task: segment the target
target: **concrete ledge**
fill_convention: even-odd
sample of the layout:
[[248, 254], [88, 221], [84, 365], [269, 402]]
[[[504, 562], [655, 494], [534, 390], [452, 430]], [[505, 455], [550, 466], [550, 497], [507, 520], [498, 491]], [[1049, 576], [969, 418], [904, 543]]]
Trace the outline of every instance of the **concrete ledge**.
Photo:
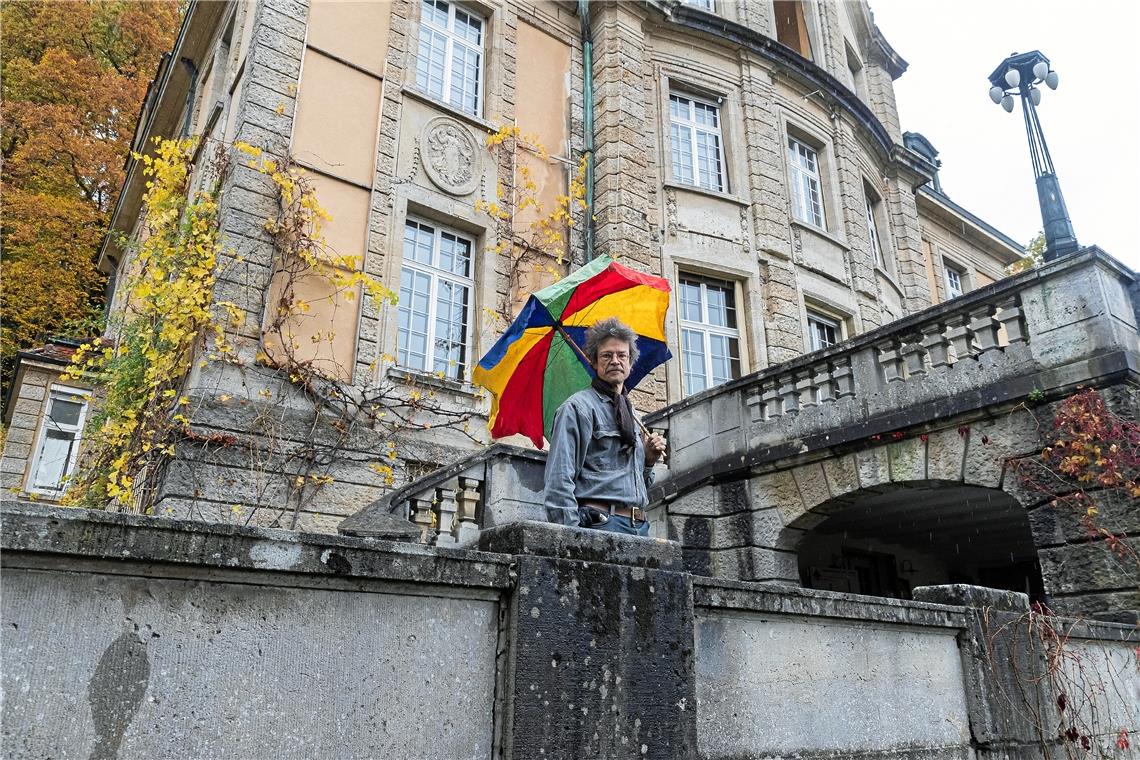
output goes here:
[[959, 606], [908, 601], [844, 593], [804, 589], [781, 585], [694, 577], [694, 605], [720, 611], [730, 610], [841, 619], [859, 622], [872, 622], [965, 629], [968, 624], [965, 610]]
[[479, 550], [514, 555], [525, 555], [676, 571], [682, 570], [682, 556], [680, 543], [663, 539], [638, 537], [534, 521], [522, 521], [485, 530], [479, 536]]
[[1007, 612], [1028, 612], [1030, 608], [1028, 596], [1022, 593], [963, 584], [947, 584], [949, 585], [920, 586], [913, 589], [913, 595], [916, 601], [976, 608], [992, 608]]
[[0, 503], [0, 541], [6, 566], [13, 564], [15, 553], [66, 555], [82, 558], [187, 565], [236, 570], [273, 571], [364, 579], [377, 579], [500, 589], [509, 586], [509, 561], [504, 558], [472, 551], [438, 548], [406, 543], [301, 533], [291, 531], [153, 517], [70, 508], [49, 507], [18, 502]]

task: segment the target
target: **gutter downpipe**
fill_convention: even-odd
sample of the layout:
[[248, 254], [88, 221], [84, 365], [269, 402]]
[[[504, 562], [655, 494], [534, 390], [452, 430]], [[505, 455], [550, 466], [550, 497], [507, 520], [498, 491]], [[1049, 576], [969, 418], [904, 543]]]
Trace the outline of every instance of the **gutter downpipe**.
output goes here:
[[587, 262], [594, 258], [595, 221], [594, 214], [595, 169], [594, 162], [594, 122], [592, 68], [592, 34], [589, 13], [589, 0], [578, 0], [578, 12], [581, 23], [581, 34], [583, 54], [583, 113], [584, 153], [586, 161], [585, 198], [587, 218], [585, 228], [585, 253]]

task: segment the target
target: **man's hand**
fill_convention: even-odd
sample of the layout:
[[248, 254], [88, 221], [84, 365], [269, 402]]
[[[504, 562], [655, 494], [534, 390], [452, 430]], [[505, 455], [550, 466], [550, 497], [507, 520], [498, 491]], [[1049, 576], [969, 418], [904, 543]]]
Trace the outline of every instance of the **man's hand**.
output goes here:
[[643, 436], [645, 451], [645, 463], [647, 467], [652, 467], [660, 460], [664, 458], [667, 446], [667, 441], [665, 437], [658, 433], [654, 432], [650, 432]]

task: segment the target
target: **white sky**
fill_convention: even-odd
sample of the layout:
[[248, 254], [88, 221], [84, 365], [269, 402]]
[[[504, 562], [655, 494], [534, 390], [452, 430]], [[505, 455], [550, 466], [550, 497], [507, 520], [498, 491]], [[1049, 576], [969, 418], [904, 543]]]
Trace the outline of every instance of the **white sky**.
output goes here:
[[947, 196], [1024, 245], [1042, 227], [1020, 105], [1010, 115], [988, 98], [988, 76], [1009, 54], [1037, 49], [1049, 58], [1061, 81], [1056, 92], [1045, 88], [1038, 112], [1079, 243], [1097, 245], [1135, 269], [1140, 269], [1140, 4], [1134, 0], [869, 0], [878, 27], [910, 67], [895, 84], [902, 129], [923, 133], [940, 153], [942, 187]]

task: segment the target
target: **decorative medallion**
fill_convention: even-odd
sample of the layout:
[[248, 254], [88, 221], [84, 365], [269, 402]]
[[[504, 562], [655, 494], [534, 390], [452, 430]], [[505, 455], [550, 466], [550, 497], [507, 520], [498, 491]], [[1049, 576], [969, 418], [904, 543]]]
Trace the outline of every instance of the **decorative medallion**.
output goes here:
[[456, 196], [471, 194], [477, 187], [481, 176], [480, 163], [480, 150], [473, 135], [464, 125], [448, 117], [438, 117], [429, 121], [422, 131], [419, 145], [424, 168], [430, 180], [443, 191]]

